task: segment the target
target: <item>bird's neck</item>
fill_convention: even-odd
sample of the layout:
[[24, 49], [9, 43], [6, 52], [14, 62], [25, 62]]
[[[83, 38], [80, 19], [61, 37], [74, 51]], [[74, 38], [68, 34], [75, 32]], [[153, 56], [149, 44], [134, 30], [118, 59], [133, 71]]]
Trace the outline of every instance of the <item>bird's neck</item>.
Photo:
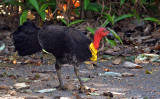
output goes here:
[[94, 38], [93, 44], [96, 50], [97, 48], [98, 50], [100, 43], [102, 37], [99, 35], [97, 34], [99, 33], [95, 33]]

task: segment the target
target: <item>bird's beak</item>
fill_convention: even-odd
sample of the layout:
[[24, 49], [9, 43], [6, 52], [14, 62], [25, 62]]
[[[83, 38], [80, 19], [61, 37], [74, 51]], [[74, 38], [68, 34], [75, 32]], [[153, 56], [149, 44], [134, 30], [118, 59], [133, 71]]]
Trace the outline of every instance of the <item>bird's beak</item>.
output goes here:
[[106, 37], [110, 40], [114, 40], [115, 37], [114, 36], [110, 31]]

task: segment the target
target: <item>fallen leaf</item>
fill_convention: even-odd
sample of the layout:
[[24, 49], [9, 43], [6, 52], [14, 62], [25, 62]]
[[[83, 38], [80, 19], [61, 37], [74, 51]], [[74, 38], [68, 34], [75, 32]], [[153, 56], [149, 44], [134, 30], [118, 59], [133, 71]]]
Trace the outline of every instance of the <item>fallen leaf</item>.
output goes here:
[[125, 68], [135, 69], [133, 68], [137, 69], [142, 68], [142, 66], [129, 62], [125, 62], [124, 65]]
[[137, 58], [135, 60], [136, 65], [137, 64], [139, 64], [145, 62]]
[[15, 60], [13, 60], [12, 63], [15, 64], [18, 62]]
[[96, 93], [90, 93], [87, 95], [98, 96], [102, 94]]
[[121, 58], [117, 58], [111, 62], [116, 65], [117, 65], [121, 63], [122, 62]]
[[150, 71], [146, 70], [145, 73], [148, 74], [152, 74], [153, 72], [153, 68], [152, 71]]
[[30, 86], [24, 83], [15, 83], [14, 86], [17, 90], [26, 89], [28, 89]]
[[107, 68], [103, 69], [107, 72], [111, 70]]
[[102, 76], [106, 76], [117, 77], [121, 77], [122, 75], [122, 74], [114, 72], [107, 72], [103, 73], [100, 73], [97, 75]]
[[51, 92], [56, 90], [56, 88], [53, 88], [49, 89], [43, 89], [35, 92], [40, 93], [46, 93]]
[[1, 47], [0, 45], [0, 51], [4, 50], [5, 46], [4, 42]]

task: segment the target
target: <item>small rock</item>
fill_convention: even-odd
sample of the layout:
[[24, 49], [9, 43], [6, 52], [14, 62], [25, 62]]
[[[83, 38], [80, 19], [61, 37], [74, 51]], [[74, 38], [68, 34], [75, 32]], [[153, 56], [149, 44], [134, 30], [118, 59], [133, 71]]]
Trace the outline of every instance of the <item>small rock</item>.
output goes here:
[[121, 75], [124, 77], [133, 77], [134, 75], [134, 74], [126, 72]]
[[38, 96], [27, 96], [25, 97], [23, 98], [25, 99], [38, 99]]
[[28, 89], [22, 89], [24, 90], [19, 90], [20, 93], [26, 93], [31, 94], [32, 92], [32, 90]]
[[15, 85], [14, 83], [14, 88], [18, 90], [25, 89], [27, 89], [31, 86], [24, 84], [26, 83], [16, 83]]
[[103, 92], [103, 96], [106, 96], [112, 98], [113, 96], [114, 95], [110, 92]]
[[71, 97], [60, 97], [60, 99], [74, 99]]
[[5, 85], [0, 85], [0, 90], [9, 90], [10, 89], [9, 86]]
[[26, 89], [25, 92], [29, 94], [33, 93], [32, 92], [32, 90], [28, 89]]
[[10, 91], [6, 92], [12, 96], [17, 96], [17, 92], [14, 90], [8, 90]]
[[74, 85], [70, 83], [66, 83], [65, 85], [64, 83], [64, 89], [72, 91], [73, 90], [76, 88]]

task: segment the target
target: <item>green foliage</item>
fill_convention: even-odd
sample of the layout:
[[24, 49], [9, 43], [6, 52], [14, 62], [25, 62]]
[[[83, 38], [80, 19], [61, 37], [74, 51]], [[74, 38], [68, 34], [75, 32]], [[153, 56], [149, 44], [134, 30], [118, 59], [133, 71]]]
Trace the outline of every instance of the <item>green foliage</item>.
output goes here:
[[87, 7], [90, 2], [90, 0], [84, 0], [84, 9], [87, 10]]
[[55, 6], [56, 5], [56, 1], [50, 2], [53, 0], [48, 0], [49, 3], [43, 3], [47, 0], [40, 0], [40, 2], [39, 2], [36, 0], [26, 0], [26, 2], [24, 3], [19, 2], [15, 0], [3, 0], [0, 4], [7, 4], [18, 5], [22, 7], [23, 7], [24, 11], [22, 13], [20, 17], [20, 25], [21, 25], [25, 22], [27, 21], [27, 16], [28, 10], [33, 10], [34, 7], [43, 20], [44, 22], [45, 20], [46, 15], [45, 11], [48, 6]]
[[95, 29], [91, 28], [92, 27], [87, 27], [86, 30], [90, 31], [92, 34], [93, 36], [95, 33]]
[[86, 20], [76, 20], [68, 24], [69, 23], [65, 22], [67, 21], [61, 18], [59, 19], [68, 27], [72, 26], [71, 25], [79, 23], [84, 21]]
[[[45, 20], [45, 14], [46, 14], [44, 9], [40, 11], [38, 1], [36, 0], [29, 0], [29, 1], [32, 5], [37, 11], [43, 20], [44, 22]], [[43, 8], [43, 5], [42, 6]]]
[[27, 21], [27, 15], [28, 11], [26, 10], [24, 11], [23, 12], [20, 17], [20, 25], [21, 25], [25, 22]]
[[123, 43], [121, 39], [116, 33], [115, 31], [109, 28], [107, 29], [119, 40], [122, 45], [123, 45]]
[[160, 20], [157, 19], [152, 17], [147, 17], [149, 18], [144, 18], [144, 20], [148, 21], [152, 21], [156, 23], [160, 24]]
[[118, 17], [114, 20], [114, 24], [115, 23], [121, 20], [132, 17], [134, 15], [132, 14], [126, 14], [122, 15]]
[[113, 26], [116, 22], [117, 22], [124, 19], [129, 18], [133, 16], [133, 14], [125, 14], [118, 17], [115, 17], [115, 15], [112, 16], [108, 14], [104, 13], [103, 12], [104, 16], [102, 17], [106, 18], [106, 20], [103, 24], [102, 26], [105, 27], [110, 21]]
[[7, 4], [18, 5], [23, 6], [23, 4], [17, 1], [13, 0], [3, 0], [0, 4], [0, 5], [3, 4]]
[[121, 6], [124, 4], [125, 0], [121, 0], [120, 5]]
[[29, 0], [29, 1], [36, 10], [39, 11], [39, 6], [37, 0]]
[[134, 15], [138, 20], [140, 23], [140, 18], [135, 9], [131, 10], [133, 11]]
[[[90, 0], [84, 0], [84, 10], [87, 11], [91, 11], [98, 12], [102, 10], [102, 6], [100, 4], [96, 3], [90, 3]], [[105, 9], [107, 9], [106, 5], [104, 8]]]

